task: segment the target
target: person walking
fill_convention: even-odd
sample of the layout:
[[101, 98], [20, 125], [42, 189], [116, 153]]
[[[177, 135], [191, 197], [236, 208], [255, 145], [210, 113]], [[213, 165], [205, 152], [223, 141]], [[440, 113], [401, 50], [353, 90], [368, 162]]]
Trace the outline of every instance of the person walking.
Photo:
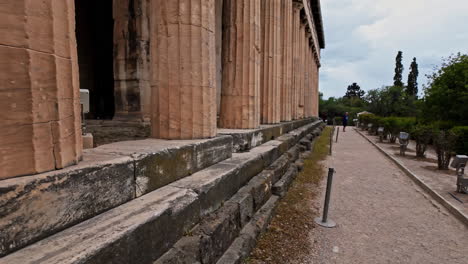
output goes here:
[[347, 111], [343, 117], [343, 122], [342, 120], [343, 126], [343, 132], [346, 132], [346, 127], [348, 124], [348, 120], [349, 118], [348, 113]]

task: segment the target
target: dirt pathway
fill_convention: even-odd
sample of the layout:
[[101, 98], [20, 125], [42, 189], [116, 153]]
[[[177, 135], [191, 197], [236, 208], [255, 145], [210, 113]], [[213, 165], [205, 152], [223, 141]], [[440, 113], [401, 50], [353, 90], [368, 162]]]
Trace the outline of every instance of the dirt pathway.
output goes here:
[[[315, 228], [312, 232], [311, 237], [314, 251], [303, 263], [453, 263], [468, 264], [468, 229], [441, 206], [427, 195], [373, 146], [351, 128], [346, 133], [340, 132], [339, 143], [334, 144], [334, 157], [326, 162], [328, 166], [334, 166], [337, 172], [333, 188], [330, 218], [338, 223], [338, 227], [333, 229]], [[320, 207], [323, 199], [320, 199], [316, 206]]]

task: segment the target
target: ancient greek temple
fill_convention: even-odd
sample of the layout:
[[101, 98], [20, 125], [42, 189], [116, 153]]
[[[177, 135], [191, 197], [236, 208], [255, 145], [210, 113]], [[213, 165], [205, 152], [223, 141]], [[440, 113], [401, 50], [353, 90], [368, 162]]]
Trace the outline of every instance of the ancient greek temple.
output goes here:
[[[318, 118], [320, 52], [325, 46], [320, 0], [1, 0], [0, 9], [0, 263], [157, 263], [216, 263], [256, 212], [270, 212], [302, 166], [301, 153], [310, 152], [313, 140], [319, 136], [324, 125]], [[236, 236], [217, 235], [230, 240], [194, 260], [183, 261], [170, 257], [177, 242], [212, 213], [242, 206], [227, 206], [236, 194], [246, 201], [243, 215], [234, 219], [237, 226], [222, 229]], [[86, 148], [86, 133], [90, 132], [102, 143]], [[84, 112], [82, 90], [89, 90], [89, 112]], [[141, 134], [128, 132], [127, 124], [145, 128]], [[240, 210], [231, 212], [219, 215], [236, 217]], [[170, 262], [162, 261], [165, 253]], [[118, 139], [108, 140], [107, 134]], [[128, 135], [125, 141], [118, 136]]]
[[80, 161], [82, 153], [81, 122], [79, 98], [79, 88], [89, 89], [91, 94], [91, 117], [97, 119], [138, 119], [151, 121], [151, 137], [165, 139], [194, 139], [214, 137], [218, 128], [246, 129], [318, 115], [318, 73], [320, 65], [320, 49], [325, 46], [318, 1], [254, 0], [170, 0], [130, 0], [96, 1], [87, 0], [33, 1], [16, 0], [3, 2], [0, 51], [1, 65], [0, 111], [1, 119], [0, 149], [1, 179], [62, 168]]

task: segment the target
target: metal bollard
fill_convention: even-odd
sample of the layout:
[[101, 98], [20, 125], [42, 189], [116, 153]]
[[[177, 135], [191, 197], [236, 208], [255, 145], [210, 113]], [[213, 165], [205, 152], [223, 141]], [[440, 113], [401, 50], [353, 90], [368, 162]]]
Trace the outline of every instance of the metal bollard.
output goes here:
[[338, 126], [336, 137], [336, 143], [338, 143], [338, 138], [340, 129]]
[[319, 217], [315, 218], [315, 222], [319, 225], [323, 227], [332, 228], [336, 226], [336, 223], [332, 220], [328, 219], [328, 213], [330, 200], [332, 184], [334, 172], [335, 172], [333, 168], [329, 168], [326, 191], [325, 200], [322, 218]]
[[333, 137], [335, 129], [335, 127], [334, 125], [330, 135], [330, 140], [329, 153], [330, 157], [332, 154], [332, 149], [333, 141]]

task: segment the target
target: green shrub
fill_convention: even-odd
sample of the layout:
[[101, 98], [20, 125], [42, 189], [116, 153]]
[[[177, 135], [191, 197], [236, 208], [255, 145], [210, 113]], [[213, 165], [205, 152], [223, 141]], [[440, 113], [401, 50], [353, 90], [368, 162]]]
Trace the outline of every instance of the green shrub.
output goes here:
[[409, 130], [412, 138], [416, 141], [416, 156], [419, 157], [425, 157], [425, 151], [426, 153], [427, 146], [432, 140], [435, 130], [434, 132], [434, 127], [431, 125], [416, 124], [411, 130]]
[[390, 141], [391, 143], [395, 143], [398, 136], [400, 132], [407, 132], [409, 133], [416, 123], [416, 119], [412, 117], [388, 117], [380, 119], [380, 125], [384, 127], [386, 133], [390, 135]]
[[438, 158], [438, 170], [448, 170], [449, 163], [451, 158], [455, 153], [455, 148], [458, 138], [457, 134], [456, 134], [451, 130], [436, 130], [433, 137], [434, 145]]
[[376, 116], [373, 114], [364, 114], [360, 115], [358, 119], [359, 119], [359, 122], [364, 124], [367, 128], [367, 125], [371, 123], [371, 120]]
[[382, 119], [382, 124], [386, 133], [386, 134], [390, 136], [390, 142], [395, 144], [397, 136], [400, 131], [400, 129], [398, 126], [398, 122], [396, 117], [387, 117]]
[[452, 129], [455, 125], [456, 124], [452, 121], [436, 121], [432, 123], [434, 127], [435, 128], [439, 130], [444, 130], [444, 131]]
[[468, 155], [468, 126], [457, 126], [451, 129], [451, 130], [457, 137], [457, 139], [455, 145], [455, 153], [461, 155]]

